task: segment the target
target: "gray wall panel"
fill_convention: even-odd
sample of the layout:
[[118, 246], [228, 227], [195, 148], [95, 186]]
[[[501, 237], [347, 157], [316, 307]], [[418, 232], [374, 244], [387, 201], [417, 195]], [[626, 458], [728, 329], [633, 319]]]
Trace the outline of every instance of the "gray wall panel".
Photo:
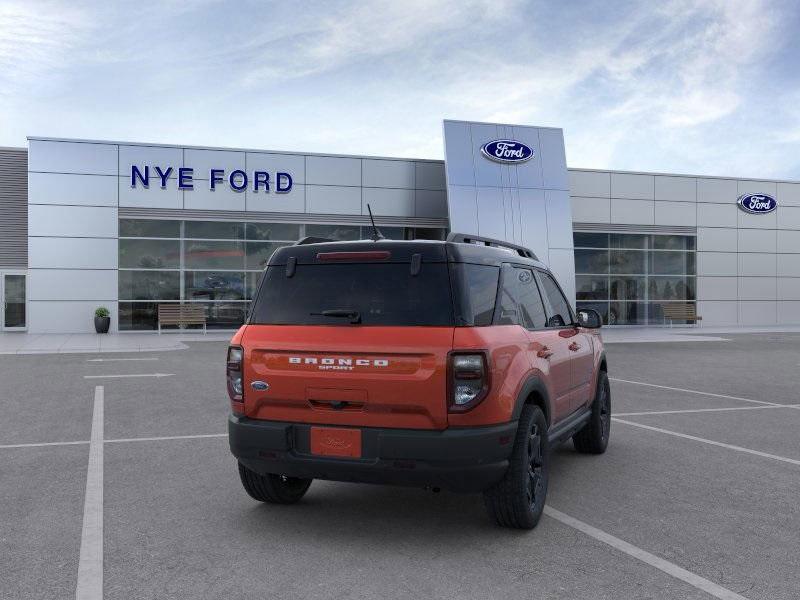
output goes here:
[[42, 140], [32, 139], [28, 142], [30, 155], [28, 169], [34, 172], [72, 173], [81, 174], [118, 175], [118, 146], [114, 144]]
[[362, 179], [364, 187], [379, 188], [392, 188], [415, 189], [415, 164], [413, 161], [395, 160], [384, 160], [364, 159], [362, 162]]
[[28, 178], [28, 203], [33, 204], [48, 204], [98, 206], [117, 206], [118, 194], [117, 184], [119, 178], [112, 176], [65, 174], [47, 173], [29, 173]]

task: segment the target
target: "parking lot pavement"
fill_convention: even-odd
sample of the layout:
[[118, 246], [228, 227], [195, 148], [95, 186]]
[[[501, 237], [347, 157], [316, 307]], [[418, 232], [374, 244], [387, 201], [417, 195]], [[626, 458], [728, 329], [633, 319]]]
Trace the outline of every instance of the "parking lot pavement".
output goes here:
[[[800, 491], [800, 410], [772, 405], [800, 402], [795, 390], [800, 334], [726, 335], [730, 342], [617, 344], [608, 346], [615, 420], [608, 452], [602, 456], [577, 455], [568, 443], [554, 451], [548, 513], [534, 532], [523, 533], [495, 528], [484, 514], [480, 496], [316, 481], [302, 503], [290, 507], [262, 506], [243, 493], [224, 435], [227, 406], [223, 378], [225, 343], [191, 343], [190, 350], [115, 356], [123, 360], [97, 361], [90, 355], [0, 357], [0, 375], [11, 393], [0, 396], [0, 407], [10, 420], [0, 424], [0, 488], [2, 492], [2, 554], [13, 558], [0, 564], [0, 596], [11, 598], [74, 597], [82, 537], [90, 536], [102, 580], [93, 582], [106, 598], [409, 598], [491, 598], [524, 597], [569, 598], [796, 598], [800, 583], [800, 511], [796, 499]], [[105, 497], [93, 500], [102, 516], [103, 531], [82, 531], [94, 389], [101, 385], [105, 416], [100, 469]], [[9, 448], [9, 444], [77, 441], [79, 445]], [[36, 420], [20, 413], [34, 400]]]
[[81, 535], [81, 521], [84, 499], [84, 482], [86, 473], [87, 445], [0, 449], [0, 597], [7, 599], [25, 599], [29, 598], [56, 599], [74, 597]]

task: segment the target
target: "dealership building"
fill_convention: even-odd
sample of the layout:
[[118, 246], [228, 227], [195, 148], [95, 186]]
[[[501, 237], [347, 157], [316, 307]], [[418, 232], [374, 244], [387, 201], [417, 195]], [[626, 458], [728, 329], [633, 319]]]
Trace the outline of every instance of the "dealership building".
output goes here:
[[697, 314], [700, 326], [800, 324], [800, 182], [568, 168], [561, 129], [453, 121], [444, 121], [445, 161], [29, 137], [28, 148], [0, 148], [0, 326], [4, 332], [93, 333], [94, 310], [103, 305], [111, 311], [111, 331], [156, 331], [160, 304], [191, 304], [203, 307], [209, 329], [232, 329], [242, 323], [265, 263], [276, 248], [309, 236], [340, 239], [367, 238], [368, 204], [384, 236], [397, 239], [444, 239], [449, 231], [503, 239], [530, 247], [555, 272], [567, 294], [580, 306], [595, 308], [610, 325], [657, 325], [686, 322], [674, 314]]

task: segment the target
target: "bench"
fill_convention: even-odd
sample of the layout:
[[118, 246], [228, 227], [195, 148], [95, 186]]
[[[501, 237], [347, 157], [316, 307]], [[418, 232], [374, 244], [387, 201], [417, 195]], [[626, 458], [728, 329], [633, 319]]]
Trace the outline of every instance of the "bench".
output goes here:
[[171, 303], [169, 304], [158, 304], [158, 331], [160, 335], [162, 325], [176, 325], [180, 327], [187, 325], [202, 325], [204, 335], [206, 332], [206, 314], [205, 307], [200, 305]]
[[662, 308], [664, 319], [669, 319], [671, 327], [674, 320], [680, 320], [697, 323], [698, 321], [702, 320], [702, 317], [697, 315], [695, 303], [671, 303], [667, 304], [663, 304]]

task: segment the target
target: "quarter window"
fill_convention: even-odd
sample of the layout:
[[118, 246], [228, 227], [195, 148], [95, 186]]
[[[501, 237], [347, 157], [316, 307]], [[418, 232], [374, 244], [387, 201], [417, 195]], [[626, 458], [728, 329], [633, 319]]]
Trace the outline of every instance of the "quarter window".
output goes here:
[[500, 298], [500, 310], [497, 323], [501, 325], [518, 324], [528, 329], [537, 329], [545, 327], [545, 311], [542, 299], [533, 272], [529, 269], [504, 265], [503, 270], [503, 283]]
[[572, 318], [568, 303], [555, 281], [550, 274], [542, 272], [540, 274], [543, 290], [549, 301], [551, 309], [546, 326], [553, 327], [562, 327], [572, 323]]

